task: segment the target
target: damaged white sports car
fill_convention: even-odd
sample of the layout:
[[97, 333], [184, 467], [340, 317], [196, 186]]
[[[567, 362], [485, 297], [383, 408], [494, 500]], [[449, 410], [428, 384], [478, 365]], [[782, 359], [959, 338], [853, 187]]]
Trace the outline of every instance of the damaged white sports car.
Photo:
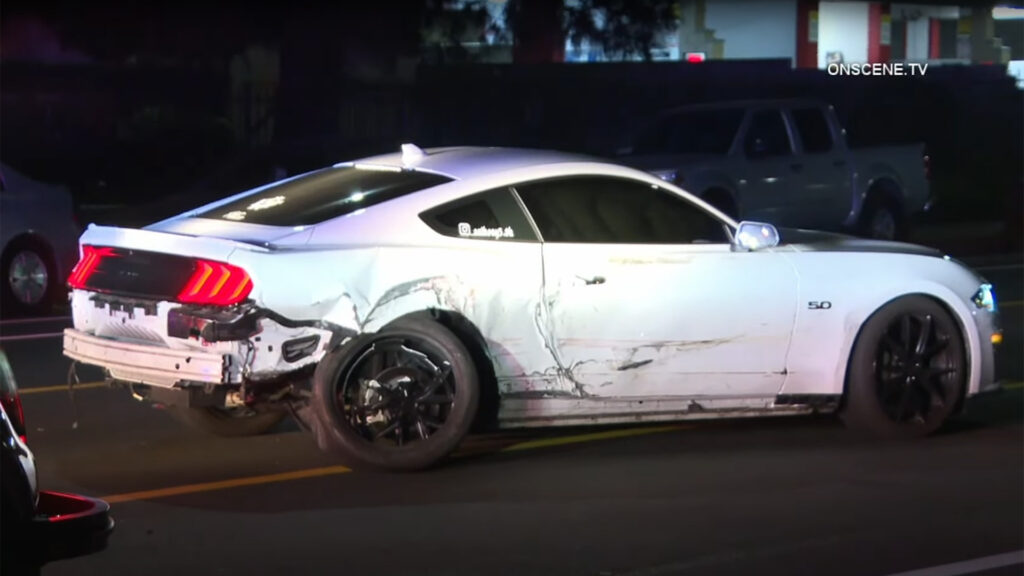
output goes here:
[[266, 432], [290, 411], [313, 430], [322, 449], [336, 449], [354, 466], [415, 470], [434, 464], [453, 451], [474, 425], [507, 428], [837, 411], [851, 427], [886, 436], [926, 435], [962, 407], [967, 397], [994, 388], [993, 345], [1000, 337], [991, 285], [959, 263], [923, 247], [793, 231], [778, 231], [768, 223], [737, 223], [688, 193], [649, 174], [597, 159], [553, 152], [471, 147], [424, 150], [405, 144], [402, 152], [343, 163], [239, 194], [139, 230], [90, 226], [81, 238], [81, 259], [70, 278], [74, 328], [64, 332], [64, 352], [78, 362], [104, 367], [111, 382], [130, 386], [137, 395], [169, 405], [186, 420], [223, 435]]

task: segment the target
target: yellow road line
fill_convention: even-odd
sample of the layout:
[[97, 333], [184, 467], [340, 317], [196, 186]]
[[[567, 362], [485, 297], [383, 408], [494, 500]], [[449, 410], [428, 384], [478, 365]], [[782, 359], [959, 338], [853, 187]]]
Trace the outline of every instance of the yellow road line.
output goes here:
[[668, 426], [614, 430], [585, 434], [541, 439], [517, 443], [502, 449], [501, 452], [507, 452], [527, 450], [595, 441], [599, 440], [637, 436], [695, 428], [695, 425], [674, 425]]
[[[19, 388], [18, 393], [22, 395], [44, 393], [53, 392], [68, 391], [68, 385], [59, 385], [57, 386], [50, 386], [26, 388]], [[107, 386], [106, 382], [100, 381], [94, 382], [86, 382], [74, 385], [74, 390], [92, 389], [105, 387]]]
[[1002, 388], [1008, 390], [1015, 390], [1024, 388], [1024, 382], [1011, 382], [1003, 385], [1002, 384]]
[[352, 469], [342, 466], [329, 466], [260, 476], [244, 477], [220, 481], [184, 485], [152, 490], [126, 493], [107, 496], [102, 498], [109, 503], [120, 503], [132, 501], [153, 499], [249, 486], [274, 483], [349, 473]]
[[[344, 474], [353, 471], [345, 466], [329, 466], [261, 476], [244, 477], [220, 481], [193, 484], [105, 496], [101, 498], [111, 504], [162, 498], [249, 486]], [[519, 443], [505, 448], [499, 451], [520, 451], [569, 444], [596, 441], [606, 439], [634, 436], [685, 429], [695, 426], [670, 426], [616, 430], [587, 434], [544, 439]]]
[[1002, 302], [998, 303], [999, 308], [1005, 308], [1020, 307], [1024, 304], [1024, 300], [1017, 300], [1013, 301]]

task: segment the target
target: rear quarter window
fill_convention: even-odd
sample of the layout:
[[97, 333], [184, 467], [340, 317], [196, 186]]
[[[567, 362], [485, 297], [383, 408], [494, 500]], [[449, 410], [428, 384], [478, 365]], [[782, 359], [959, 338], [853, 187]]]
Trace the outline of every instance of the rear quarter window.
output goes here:
[[316, 171], [271, 185], [257, 192], [201, 213], [197, 217], [275, 226], [296, 226], [313, 225], [413, 193], [452, 181], [449, 177], [431, 173], [409, 170], [396, 171], [350, 167], [333, 167]]

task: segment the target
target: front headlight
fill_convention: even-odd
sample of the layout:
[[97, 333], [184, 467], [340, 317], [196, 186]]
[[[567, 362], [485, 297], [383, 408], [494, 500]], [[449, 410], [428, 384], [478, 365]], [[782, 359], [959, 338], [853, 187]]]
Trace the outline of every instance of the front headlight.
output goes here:
[[984, 309], [994, 314], [998, 310], [996, 300], [992, 284], [984, 283], [979, 288], [972, 298], [972, 300], [979, 309]]

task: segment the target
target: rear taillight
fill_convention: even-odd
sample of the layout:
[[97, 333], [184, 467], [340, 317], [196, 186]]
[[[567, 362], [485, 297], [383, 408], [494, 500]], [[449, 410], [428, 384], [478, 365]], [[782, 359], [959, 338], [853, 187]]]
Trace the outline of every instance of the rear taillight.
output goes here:
[[922, 158], [925, 179], [930, 180], [931, 176], [930, 165], [930, 157], [927, 153]]
[[247, 298], [252, 289], [252, 281], [248, 274], [241, 268], [228, 264], [204, 260], [197, 260], [194, 271], [185, 286], [179, 294], [177, 300], [184, 303], [220, 306], [228, 306], [241, 302]]
[[82, 247], [82, 258], [73, 269], [68, 280], [70, 287], [76, 289], [80, 289], [85, 288], [88, 279], [95, 271], [103, 258], [113, 255], [113, 249], [106, 247], [97, 247], [86, 245]]
[[26, 440], [26, 428], [22, 406], [19, 395], [16, 393], [11, 394], [4, 394], [0, 395], [0, 403], [3, 407], [16, 432], [24, 443]]

